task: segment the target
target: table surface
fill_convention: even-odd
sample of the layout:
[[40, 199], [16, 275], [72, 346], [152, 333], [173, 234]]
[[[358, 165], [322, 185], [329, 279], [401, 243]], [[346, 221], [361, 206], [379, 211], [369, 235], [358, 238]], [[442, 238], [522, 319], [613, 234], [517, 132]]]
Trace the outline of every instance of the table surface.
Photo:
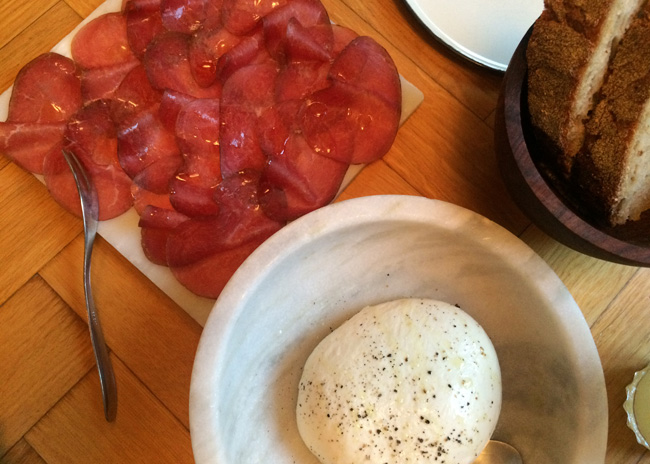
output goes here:
[[[192, 463], [188, 405], [192, 364], [202, 327], [101, 238], [97, 242], [93, 259], [95, 296], [117, 377], [120, 398], [117, 420], [108, 424], [103, 417], [99, 383], [87, 329], [81, 277], [83, 230], [81, 221], [59, 208], [39, 181], [0, 155], [0, 350], [0, 461], [4, 463], [58, 463], [119, 462]], [[424, 102], [402, 127], [390, 152], [381, 160], [370, 165], [346, 188], [340, 199], [379, 194], [408, 194], [444, 200], [474, 210], [510, 230], [536, 251], [562, 279], [580, 307], [590, 327], [603, 364], [609, 405], [609, 432], [606, 463], [650, 463], [650, 453], [636, 443], [633, 433], [627, 428], [623, 408], [626, 387], [635, 372], [650, 362], [650, 270], [609, 263], [582, 255], [554, 241], [532, 225], [511, 200], [499, 176], [493, 142], [495, 111], [502, 75], [464, 61], [433, 39], [401, 0], [323, 0], [333, 21], [375, 38], [391, 53], [401, 74], [424, 93]], [[0, 11], [0, 91], [9, 87], [22, 65], [52, 47], [98, 6], [101, 0], [1, 0]]]

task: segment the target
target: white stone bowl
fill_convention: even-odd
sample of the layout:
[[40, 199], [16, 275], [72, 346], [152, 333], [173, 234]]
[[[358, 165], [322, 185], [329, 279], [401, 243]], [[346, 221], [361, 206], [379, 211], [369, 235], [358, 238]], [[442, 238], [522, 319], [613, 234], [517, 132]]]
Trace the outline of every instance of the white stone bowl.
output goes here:
[[603, 373], [598, 354], [585, 319], [564, 285], [541, 258], [508, 231], [473, 212], [439, 201], [407, 196], [373, 196], [333, 204], [302, 217], [278, 232], [253, 253], [231, 279], [209, 316], [196, 355], [190, 391], [190, 428], [196, 464], [318, 464], [298, 435], [295, 417], [297, 386], [305, 360], [321, 339], [364, 306], [404, 297], [428, 297], [459, 305], [482, 325], [494, 343], [501, 364], [503, 383], [503, 408], [494, 436], [519, 448], [525, 462], [540, 464], [604, 463], [607, 437], [607, 401]]

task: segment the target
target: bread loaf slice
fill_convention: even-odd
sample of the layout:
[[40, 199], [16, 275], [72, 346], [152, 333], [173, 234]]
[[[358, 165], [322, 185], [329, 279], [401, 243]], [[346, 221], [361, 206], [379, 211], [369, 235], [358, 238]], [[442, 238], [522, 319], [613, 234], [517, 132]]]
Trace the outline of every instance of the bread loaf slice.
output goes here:
[[590, 202], [593, 209], [601, 213], [611, 225], [623, 224], [629, 220], [638, 220], [643, 211], [650, 209], [650, 4], [644, 7], [620, 42], [609, 68], [609, 73], [600, 93], [600, 98], [586, 126], [585, 146], [577, 155], [572, 177], [576, 180], [584, 199]]
[[644, 0], [546, 0], [544, 12], [534, 25], [527, 49], [528, 75], [528, 99], [531, 121], [546, 146], [554, 152], [553, 158], [561, 174], [568, 178], [575, 156], [584, 144], [585, 128], [584, 123], [593, 107], [594, 96], [602, 86], [608, 67], [613, 49], [620, 40]]

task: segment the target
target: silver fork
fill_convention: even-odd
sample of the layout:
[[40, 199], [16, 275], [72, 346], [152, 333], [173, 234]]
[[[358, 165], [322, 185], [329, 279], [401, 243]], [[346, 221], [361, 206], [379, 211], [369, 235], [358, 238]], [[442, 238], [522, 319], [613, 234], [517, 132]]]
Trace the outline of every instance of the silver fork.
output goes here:
[[88, 316], [90, 335], [100, 380], [105, 417], [107, 421], [111, 422], [115, 419], [117, 411], [117, 391], [113, 368], [108, 352], [92, 294], [91, 281], [91, 256], [98, 225], [98, 213], [99, 209], [97, 195], [94, 185], [83, 166], [75, 155], [71, 152], [63, 150], [63, 155], [73, 174], [80, 198], [84, 230], [84, 257], [83, 270], [85, 301]]

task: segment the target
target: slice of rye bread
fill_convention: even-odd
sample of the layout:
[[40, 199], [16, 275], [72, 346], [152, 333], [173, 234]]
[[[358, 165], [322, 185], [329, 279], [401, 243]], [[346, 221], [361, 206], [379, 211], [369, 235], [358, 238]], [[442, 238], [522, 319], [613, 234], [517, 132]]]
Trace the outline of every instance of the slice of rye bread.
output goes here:
[[585, 131], [584, 122], [593, 106], [594, 96], [601, 87], [610, 61], [612, 50], [620, 40], [639, 8], [647, 0], [545, 0], [545, 9], [534, 25], [527, 49], [528, 79], [528, 103], [532, 124], [545, 152], [550, 153], [550, 160], [558, 169], [561, 175], [568, 177], [576, 154], [583, 145]]
[[650, 209], [650, 3], [644, 6], [618, 45], [598, 101], [586, 126], [585, 147], [577, 154], [572, 176], [582, 194], [583, 200], [591, 204], [591, 208], [613, 225], [623, 224], [628, 220], [638, 220], [643, 211]]

